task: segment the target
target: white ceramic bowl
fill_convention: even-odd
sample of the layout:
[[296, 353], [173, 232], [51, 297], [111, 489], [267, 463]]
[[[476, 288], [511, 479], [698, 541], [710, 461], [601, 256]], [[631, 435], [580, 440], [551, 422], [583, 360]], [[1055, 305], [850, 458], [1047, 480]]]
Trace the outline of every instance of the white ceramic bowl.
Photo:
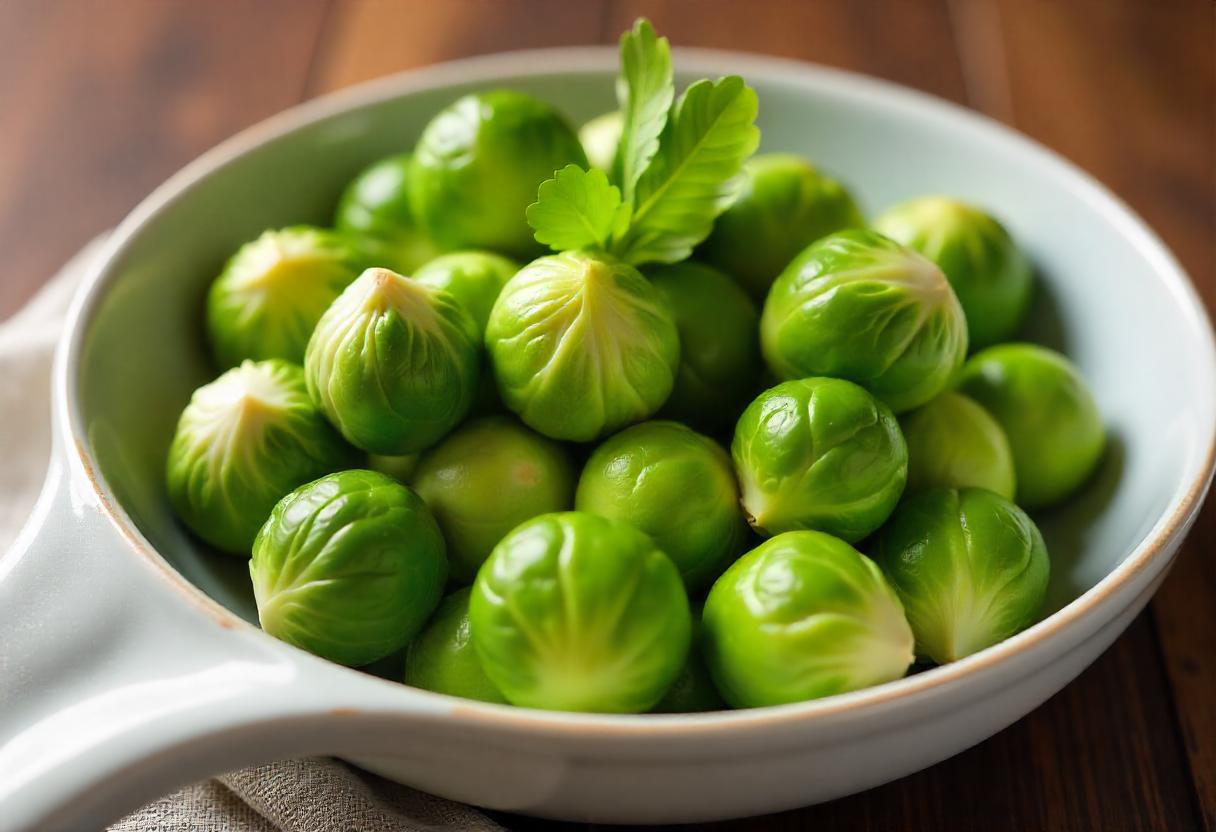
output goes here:
[[0, 823], [8, 830], [75, 828], [104, 821], [180, 784], [244, 764], [298, 755], [333, 754], [422, 789], [477, 805], [569, 819], [645, 823], [715, 819], [779, 810], [845, 795], [921, 769], [982, 740], [1025, 714], [1070, 681], [1121, 633], [1162, 579], [1210, 483], [1216, 425], [1216, 364], [1210, 327], [1189, 282], [1155, 236], [1111, 195], [1059, 158], [995, 123], [939, 100], [861, 77], [789, 62], [714, 52], [680, 51], [675, 59], [682, 79], [738, 71], [759, 90], [764, 149], [802, 152], [846, 179], [872, 211], [914, 194], [945, 191], [987, 205], [1005, 220], [1044, 274], [1037, 337], [1067, 350], [1090, 380], [1112, 435], [1111, 452], [1099, 477], [1067, 510], [1040, 518], [1055, 559], [1048, 617], [1022, 634], [968, 659], [880, 687], [813, 702], [751, 711], [679, 716], [601, 716], [530, 711], [452, 699], [323, 662], [266, 636], [254, 626], [243, 562], [202, 552], [172, 521], [161, 486], [164, 454], [179, 407], [208, 375], [198, 319], [203, 290], [227, 254], [268, 226], [325, 220], [340, 186], [367, 161], [409, 146], [428, 117], [462, 91], [487, 86], [514, 86], [546, 97], [580, 120], [610, 107], [615, 51], [582, 49], [496, 55], [413, 72], [304, 105], [239, 135], [188, 167], [149, 197], [115, 233], [75, 302], [54, 370], [54, 453], [45, 491], [26, 531], [0, 562]]

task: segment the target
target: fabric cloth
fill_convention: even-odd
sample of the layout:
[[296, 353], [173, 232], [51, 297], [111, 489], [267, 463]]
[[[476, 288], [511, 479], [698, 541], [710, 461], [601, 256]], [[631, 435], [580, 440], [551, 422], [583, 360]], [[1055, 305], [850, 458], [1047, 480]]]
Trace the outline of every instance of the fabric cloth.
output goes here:
[[[273, 763], [232, 772], [187, 787], [147, 805], [108, 828], [113, 832], [350, 832], [420, 832], [434, 830], [488, 831], [505, 829], [478, 810], [428, 795], [330, 759], [308, 759]], [[50, 377], [53, 352], [73, 293], [90, 259], [98, 253], [100, 238], [87, 245], [19, 312], [0, 325], [0, 460], [0, 540], [0, 551], [12, 542], [35, 502], [43, 480], [50, 451]]]

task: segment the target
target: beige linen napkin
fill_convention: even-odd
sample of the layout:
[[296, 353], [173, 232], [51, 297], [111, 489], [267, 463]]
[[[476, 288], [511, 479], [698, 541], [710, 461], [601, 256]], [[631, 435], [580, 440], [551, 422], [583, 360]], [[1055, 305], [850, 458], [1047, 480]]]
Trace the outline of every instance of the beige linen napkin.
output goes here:
[[[274, 763], [240, 770], [183, 789], [146, 806], [110, 827], [111, 832], [388, 832], [432, 830], [503, 830], [501, 826], [476, 809], [428, 795], [329, 759], [308, 759]], [[49, 386], [53, 349], [62, 328], [67, 307], [84, 270], [100, 246], [100, 238], [89, 243], [23, 309], [0, 326], [0, 460], [0, 551], [11, 543], [30, 512], [42, 483], [50, 448]]]

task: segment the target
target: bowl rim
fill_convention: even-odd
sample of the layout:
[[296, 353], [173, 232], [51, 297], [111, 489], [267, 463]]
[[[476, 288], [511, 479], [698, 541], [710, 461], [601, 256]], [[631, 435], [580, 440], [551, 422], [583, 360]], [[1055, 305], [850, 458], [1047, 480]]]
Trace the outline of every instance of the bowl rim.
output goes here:
[[[128, 250], [147, 225], [216, 170], [278, 138], [354, 110], [438, 87], [505, 77], [616, 72], [617, 50], [613, 45], [519, 50], [465, 58], [408, 70], [349, 87], [297, 104], [238, 132], [187, 164], [143, 199], [114, 230], [87, 269], [71, 305], [57, 351], [52, 383], [57, 438], [73, 466], [88, 479], [100, 506], [131, 551], [157, 569], [183, 601], [203, 610], [225, 626], [254, 633], [285, 657], [315, 658], [264, 633], [191, 584], [154, 548], [122, 508], [92, 456], [80, 400], [80, 362], [88, 332]], [[1110, 600], [1136, 576], [1150, 567], [1164, 569], [1179, 537], [1198, 513], [1216, 466], [1216, 420], [1199, 443], [1205, 448], [1161, 515], [1129, 554], [1093, 587], [1021, 633], [959, 661], [873, 687], [816, 700], [761, 708], [691, 714], [590, 714], [529, 709], [474, 701], [418, 689], [335, 664], [324, 663], [335, 680], [345, 679], [351, 692], [392, 689], [401, 696], [401, 707], [386, 705], [383, 695], [374, 697], [377, 713], [417, 716], [409, 701], [426, 701], [445, 718], [528, 731], [606, 733], [659, 739], [679, 734], [809, 721], [886, 706], [947, 688], [1037, 649], [1042, 650], [1083, 621], [1110, 622], [1125, 605], [1108, 610]], [[879, 107], [952, 123], [1032, 158], [1075, 191], [1153, 263], [1152, 275], [1190, 325], [1197, 342], [1191, 355], [1206, 386], [1195, 391], [1204, 411], [1216, 414], [1216, 343], [1205, 307], [1188, 277], [1166, 246], [1126, 204], [1083, 171], [1039, 143], [982, 114], [933, 95], [862, 74], [791, 59], [722, 50], [675, 47], [679, 73], [715, 76], [728, 66], [730, 72], [824, 93], [867, 98]]]

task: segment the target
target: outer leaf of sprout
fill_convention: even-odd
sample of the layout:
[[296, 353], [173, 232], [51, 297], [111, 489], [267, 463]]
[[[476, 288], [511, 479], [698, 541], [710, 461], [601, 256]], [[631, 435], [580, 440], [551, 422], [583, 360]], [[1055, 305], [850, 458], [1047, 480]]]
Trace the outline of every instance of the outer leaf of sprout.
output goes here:
[[439, 255], [442, 250], [419, 225], [409, 203], [409, 180], [413, 154], [406, 153], [388, 157], [378, 161], [361, 172], [347, 187], [339, 201], [334, 220], [335, 228], [347, 234], [355, 242], [364, 266], [381, 266], [405, 274], [412, 274], [416, 268]]
[[507, 701], [487, 677], [472, 644], [468, 612], [471, 589], [466, 587], [449, 595], [440, 605], [426, 627], [410, 645], [406, 656], [404, 680], [406, 684], [444, 694], [482, 701], [503, 704]]
[[1041, 534], [1027, 515], [1013, 503], [985, 489], [933, 489], [908, 497], [878, 536], [872, 554], [899, 594], [915, 634], [918, 654], [941, 664], [961, 659], [1016, 634], [1035, 620], [1044, 602], [1050, 568], [1048, 556]]
[[754, 528], [766, 535], [802, 529], [822, 530], [850, 542], [860, 540], [878, 528], [892, 512], [903, 490], [907, 475], [907, 448], [895, 418], [889, 409], [861, 387], [840, 379], [810, 378], [785, 382], [763, 393], [745, 410], [736, 427], [731, 450], [742, 493], [742, 502]]
[[542, 251], [526, 221], [525, 208], [536, 200], [539, 185], [568, 163], [586, 167], [586, 158], [573, 127], [552, 106], [529, 95], [511, 90], [495, 90], [464, 96], [442, 111], [427, 126], [419, 139], [409, 174], [410, 204], [417, 219], [433, 238], [447, 249], [477, 248], [494, 251], [514, 258], [527, 259]]
[[932, 259], [943, 271], [959, 299], [967, 320], [970, 346], [976, 349], [1012, 338], [1025, 316], [1033, 293], [1033, 277], [1031, 265], [1003, 226], [994, 218], [980, 209], [947, 197], [924, 197], [893, 207], [874, 221], [874, 229]]
[[867, 388], [898, 413], [926, 403], [950, 384], [965, 358], [967, 342], [966, 324], [961, 307], [940, 269], [928, 259], [872, 231], [848, 230], [829, 235], [811, 245], [778, 277], [767, 297], [761, 319], [761, 347], [771, 370], [783, 379], [821, 375], [849, 379]]
[[305, 226], [298, 226], [267, 232], [238, 250], [212, 285], [207, 296], [207, 334], [216, 362], [222, 369], [232, 367], [244, 360], [281, 359], [302, 364], [305, 347], [316, 323], [329, 305], [358, 274], [356, 250], [345, 240], [334, 233]]
[[735, 562], [711, 589], [705, 605], [703, 643], [707, 662], [720, 693], [734, 707], [755, 707], [803, 701], [850, 691], [902, 678], [913, 659], [913, 637], [899, 600], [876, 565], [849, 545], [824, 533], [798, 530], [773, 537]]
[[865, 220], [849, 192], [843, 185], [802, 158], [792, 154], [760, 154], [745, 162], [738, 197], [715, 222], [712, 233], [699, 250], [699, 256], [738, 280], [758, 302], [762, 302], [773, 282], [796, 256], [817, 239], [842, 229], [865, 227]]
[[648, 268], [645, 273], [662, 296], [675, 322], [680, 338], [680, 364], [674, 389], [660, 412], [661, 416], [686, 423], [712, 434], [730, 428], [755, 390], [762, 366], [758, 340], [759, 312], [745, 291], [730, 277], [709, 266], [691, 261]]
[[961, 488], [970, 487], [986, 488], [1008, 499], [1014, 499], [1016, 478], [1013, 457], [1008, 440], [1001, 426], [983, 407], [964, 395], [948, 391], [901, 419], [901, 427], [908, 445], [909, 465], [908, 490], [922, 490], [935, 487]]
[[977, 401], [1000, 423], [1009, 441], [1016, 471], [1018, 504], [1030, 510], [1056, 505], [1079, 490], [1099, 466], [1106, 444], [1106, 432], [1094, 397], [1076, 366], [1061, 354], [1034, 344], [1001, 344], [979, 352], [968, 361], [959, 378], [959, 390]]
[[486, 674], [510, 702], [521, 706], [573, 711], [636, 713], [653, 708], [680, 672], [689, 650], [691, 623], [687, 597], [675, 567], [645, 534], [626, 524], [578, 512], [542, 515], [518, 527], [501, 542], [478, 574], [469, 608], [473, 642]]
[[375, 454], [394, 455], [408, 454], [429, 447], [461, 421], [470, 408], [477, 385], [479, 365], [476, 324], [466, 310], [448, 293], [403, 277], [388, 270], [371, 268], [364, 272], [327, 310], [310, 339], [304, 363], [310, 396], [350, 443]]
[[413, 279], [420, 283], [447, 292], [469, 312], [477, 326], [479, 334], [484, 332], [491, 308], [505, 284], [520, 269], [517, 262], [490, 252], [474, 251], [463, 251], [446, 254], [429, 261], [413, 274]]
[[576, 472], [565, 449], [558, 443], [541, 436], [506, 415], [467, 422], [422, 456], [411, 483], [430, 508], [447, 541], [453, 581], [469, 584], [496, 544], [517, 525], [539, 514], [567, 510], [573, 506]]
[[420, 498], [390, 477], [372, 471], [350, 470], [326, 476], [294, 491], [277, 504], [255, 541], [250, 571], [261, 624], [267, 633], [319, 656], [351, 667], [372, 663], [406, 646], [439, 603], [448, 571], [442, 535]]
[[716, 442], [676, 422], [650, 421], [622, 430], [597, 447], [588, 460], [579, 479], [575, 502], [576, 509], [626, 522], [647, 533], [674, 562], [691, 592], [709, 585], [744, 548], [748, 528], [739, 507], [739, 491], [729, 457]]
[[486, 333], [488, 353], [502, 399], [528, 426], [549, 437], [586, 442], [653, 414], [671, 393], [679, 356], [678, 334], [670, 315], [654, 287], [632, 267], [610, 257], [583, 252], [568, 252], [535, 260], [509, 281], [492, 310]]
[[197, 390], [181, 416], [167, 457], [166, 476], [168, 495], [179, 517], [200, 537], [220, 549], [247, 557], [256, 535], [278, 500], [297, 486], [352, 463], [355, 454], [326, 421], [307, 395], [303, 370], [279, 359], [260, 362], [247, 361]]

